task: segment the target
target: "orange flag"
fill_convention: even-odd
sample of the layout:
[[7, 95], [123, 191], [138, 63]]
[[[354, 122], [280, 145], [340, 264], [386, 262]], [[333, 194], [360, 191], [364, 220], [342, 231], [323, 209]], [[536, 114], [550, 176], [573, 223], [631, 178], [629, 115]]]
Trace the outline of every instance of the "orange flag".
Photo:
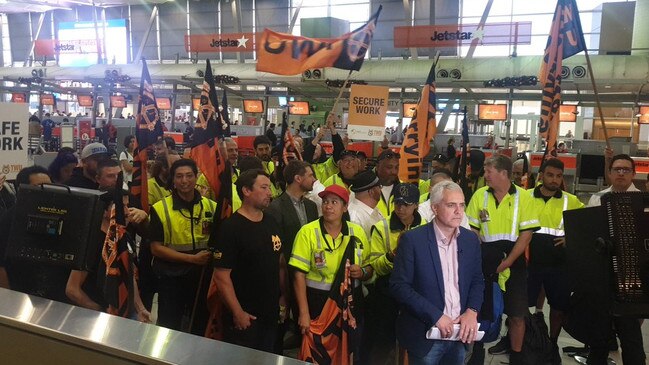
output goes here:
[[258, 44], [257, 51], [258, 60], [256, 70], [281, 75], [293, 75], [300, 74], [304, 71], [315, 68], [332, 67], [349, 70], [360, 70], [371, 41], [382, 6], [378, 10], [367, 23], [357, 29], [338, 38], [330, 39], [316, 39], [275, 32], [265, 28]]
[[419, 182], [424, 157], [430, 152], [430, 142], [436, 134], [436, 122], [435, 118], [436, 110], [436, 96], [434, 83], [435, 79], [435, 64], [433, 64], [430, 70], [426, 83], [423, 87], [421, 96], [414, 115], [407, 129], [400, 153], [399, 172], [399, 179], [404, 182], [417, 183]]
[[539, 124], [539, 132], [541, 137], [546, 139], [546, 148], [544, 156], [556, 156], [557, 137], [559, 128], [559, 110], [561, 102], [561, 82], [562, 60], [586, 49], [577, 6], [574, 0], [558, 0], [540, 71], [539, 80], [543, 87], [542, 96], [541, 116]]

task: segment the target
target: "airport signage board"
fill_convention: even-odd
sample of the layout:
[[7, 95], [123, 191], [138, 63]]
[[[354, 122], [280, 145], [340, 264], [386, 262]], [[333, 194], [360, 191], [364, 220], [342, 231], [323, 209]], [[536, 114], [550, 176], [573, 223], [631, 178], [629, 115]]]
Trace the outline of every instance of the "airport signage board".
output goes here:
[[187, 52], [202, 53], [235, 52], [254, 52], [257, 41], [257, 37], [256, 33], [226, 33], [222, 34], [212, 34], [190, 35], [185, 35], [185, 48]]
[[640, 114], [639, 118], [638, 119], [638, 124], [649, 124], [649, 106], [640, 106], [639, 114]]
[[41, 104], [44, 105], [51, 106], [55, 105], [55, 100], [53, 95], [51, 94], [42, 94], [40, 98]]
[[2, 158], [0, 165], [0, 173], [5, 174], [9, 180], [15, 179], [18, 172], [23, 168], [32, 165], [30, 162], [27, 149], [28, 145], [28, 123], [25, 123], [25, 116], [29, 114], [28, 104], [24, 103], [0, 103], [0, 154]]
[[532, 22], [514, 22], [512, 23], [486, 23], [482, 29], [478, 29], [478, 24], [444, 25], [406, 26], [400, 26], [394, 27], [393, 36], [395, 48], [428, 48], [445, 47], [468, 46], [476, 39], [479, 45], [527, 45], [531, 44], [532, 29]]
[[77, 95], [77, 101], [80, 107], [92, 107], [93, 105], [93, 97], [90, 95]]
[[577, 110], [577, 105], [560, 105], [560, 112], [559, 110], [560, 118], [560, 122], [572, 122], [572, 123], [576, 122], [576, 117], [578, 113]]

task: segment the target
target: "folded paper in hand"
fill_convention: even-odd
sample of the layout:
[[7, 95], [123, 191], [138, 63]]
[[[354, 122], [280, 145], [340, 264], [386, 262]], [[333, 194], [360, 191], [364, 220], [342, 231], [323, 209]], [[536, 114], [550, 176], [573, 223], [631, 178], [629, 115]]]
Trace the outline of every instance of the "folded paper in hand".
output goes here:
[[[438, 328], [434, 326], [429, 329], [426, 333], [426, 339], [439, 340], [460, 341], [460, 335], [459, 337], [460, 329], [460, 324], [453, 324], [453, 333], [451, 337], [447, 338], [442, 338], [441, 334]], [[484, 331], [478, 331], [474, 340], [475, 341], [480, 341], [483, 337], [485, 333]]]

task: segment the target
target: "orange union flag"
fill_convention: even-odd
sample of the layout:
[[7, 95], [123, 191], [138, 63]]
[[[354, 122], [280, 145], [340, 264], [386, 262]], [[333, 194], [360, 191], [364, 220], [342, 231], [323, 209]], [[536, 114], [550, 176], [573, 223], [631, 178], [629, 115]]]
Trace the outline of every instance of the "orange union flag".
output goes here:
[[327, 67], [332, 67], [349, 70], [360, 70], [366, 53], [371, 41], [382, 6], [380, 6], [376, 13], [369, 19], [367, 23], [357, 29], [338, 38], [330, 39], [317, 39], [276, 32], [265, 29], [257, 46], [258, 60], [256, 70], [281, 75], [295, 75], [309, 69]]

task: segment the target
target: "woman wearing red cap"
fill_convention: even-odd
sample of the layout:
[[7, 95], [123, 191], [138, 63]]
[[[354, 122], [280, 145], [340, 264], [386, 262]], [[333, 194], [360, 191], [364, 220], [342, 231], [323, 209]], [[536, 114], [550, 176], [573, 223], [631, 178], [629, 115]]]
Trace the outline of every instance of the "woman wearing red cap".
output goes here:
[[[371, 274], [365, 266], [369, 257], [369, 247], [365, 233], [359, 225], [346, 221], [343, 217], [349, 201], [349, 194], [345, 188], [337, 185], [331, 185], [319, 194], [322, 199], [322, 217], [303, 226], [296, 236], [289, 264], [295, 271], [294, 288], [299, 310], [298, 324], [304, 336], [299, 359], [323, 364], [334, 363], [345, 363], [356, 347], [348, 342], [357, 337], [356, 329], [362, 321], [359, 317], [362, 312], [359, 307], [361, 303], [360, 282], [371, 278]], [[336, 327], [344, 330], [330, 331]]]

